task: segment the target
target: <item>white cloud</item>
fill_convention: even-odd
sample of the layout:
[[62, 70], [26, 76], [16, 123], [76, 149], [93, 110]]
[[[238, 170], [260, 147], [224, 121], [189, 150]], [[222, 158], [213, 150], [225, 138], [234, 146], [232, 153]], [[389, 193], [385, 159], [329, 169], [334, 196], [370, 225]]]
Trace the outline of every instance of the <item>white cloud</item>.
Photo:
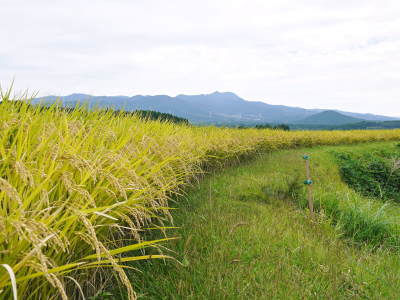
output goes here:
[[5, 86], [14, 76], [19, 89], [40, 90], [41, 94], [66, 94], [76, 92], [112, 95], [202, 93], [230, 90], [247, 99], [265, 101], [269, 103], [376, 113], [400, 116], [400, 2], [387, 0], [290, 0], [251, 0], [205, 0], [201, 1], [179, 0], [141, 0], [98, 1], [0, 0], [0, 82]]

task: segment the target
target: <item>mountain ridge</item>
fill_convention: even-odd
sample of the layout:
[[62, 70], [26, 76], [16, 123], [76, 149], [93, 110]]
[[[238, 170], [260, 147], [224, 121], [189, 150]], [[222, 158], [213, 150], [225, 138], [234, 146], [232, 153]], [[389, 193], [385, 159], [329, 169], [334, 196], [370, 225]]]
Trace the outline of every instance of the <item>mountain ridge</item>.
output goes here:
[[[174, 97], [166, 95], [146, 95], [124, 96], [96, 96], [85, 94], [76, 93], [66, 96], [47, 96], [34, 99], [34, 103], [52, 104], [59, 98], [63, 105], [69, 107], [75, 106], [78, 102], [83, 103], [88, 103], [89, 108], [96, 107], [104, 107], [130, 111], [137, 110], [154, 110], [159, 112], [172, 114], [187, 119], [192, 123], [197, 124], [214, 124], [218, 125], [274, 123], [297, 123], [301, 120], [324, 111], [323, 109], [307, 109], [299, 107], [294, 107], [282, 105], [274, 105], [259, 101], [248, 101], [231, 92], [215, 92], [208, 94], [190, 95], [180, 94]], [[374, 121], [383, 121], [398, 120], [395, 118], [371, 114], [363, 114], [334, 110], [338, 113], [363, 120]]]
[[296, 124], [307, 125], [328, 125], [332, 126], [357, 123], [365, 121], [364, 119], [357, 118], [345, 115], [336, 111], [332, 110], [327, 110], [310, 116], [296, 122]]

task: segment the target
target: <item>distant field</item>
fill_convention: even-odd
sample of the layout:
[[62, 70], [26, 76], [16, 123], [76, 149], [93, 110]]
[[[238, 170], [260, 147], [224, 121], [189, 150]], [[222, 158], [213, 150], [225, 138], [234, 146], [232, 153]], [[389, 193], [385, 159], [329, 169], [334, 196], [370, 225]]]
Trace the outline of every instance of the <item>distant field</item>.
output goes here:
[[0, 106], [0, 263], [11, 267], [12, 271], [2, 268], [0, 272], [0, 298], [10, 299], [13, 292], [11, 277], [15, 273], [19, 299], [64, 299], [76, 297], [81, 294], [93, 295], [115, 275], [131, 300], [136, 297], [135, 290], [125, 272], [129, 267], [141, 267], [129, 261], [164, 258], [163, 254], [172, 254], [166, 251], [150, 257], [143, 248], [169, 246], [165, 241], [155, 241], [148, 238], [150, 232], [159, 231], [166, 233], [162, 236], [173, 237], [168, 228], [171, 224], [170, 199], [182, 193], [183, 189], [195, 183], [200, 174], [262, 153], [278, 150], [323, 145], [351, 144], [378, 141], [400, 140], [400, 130], [373, 131], [295, 132], [249, 129], [244, 130], [189, 126], [157, 121], [144, 121], [137, 117], [101, 111], [88, 112], [82, 109], [67, 111], [55, 107], [44, 110], [32, 107], [24, 103], [15, 103], [4, 98]]

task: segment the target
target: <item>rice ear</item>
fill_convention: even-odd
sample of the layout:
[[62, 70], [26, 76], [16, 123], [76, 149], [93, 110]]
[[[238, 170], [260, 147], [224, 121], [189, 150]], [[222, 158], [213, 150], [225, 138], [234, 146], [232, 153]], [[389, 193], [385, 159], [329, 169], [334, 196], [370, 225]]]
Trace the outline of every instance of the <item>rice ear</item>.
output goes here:
[[0, 177], [0, 191], [2, 191], [11, 199], [16, 201], [21, 208], [23, 205], [23, 203], [17, 190], [5, 179]]

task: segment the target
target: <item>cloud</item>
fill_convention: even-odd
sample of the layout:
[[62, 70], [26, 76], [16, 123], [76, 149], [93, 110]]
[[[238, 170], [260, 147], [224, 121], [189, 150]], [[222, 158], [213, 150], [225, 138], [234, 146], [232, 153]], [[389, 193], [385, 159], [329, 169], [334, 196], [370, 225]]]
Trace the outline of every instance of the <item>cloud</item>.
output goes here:
[[264, 101], [270, 103], [377, 113], [400, 116], [400, 2], [387, 0], [349, 0], [345, 1], [309, 0], [290, 1], [238, 0], [191, 1], [177, 0], [140, 0], [95, 1], [2, 0], [0, 15], [0, 32], [3, 40], [0, 49], [0, 81], [4, 86], [15, 76], [17, 86], [23, 89], [40, 90], [41, 95], [79, 92], [103, 95], [206, 93], [216, 90], [230, 90], [247, 99]]

